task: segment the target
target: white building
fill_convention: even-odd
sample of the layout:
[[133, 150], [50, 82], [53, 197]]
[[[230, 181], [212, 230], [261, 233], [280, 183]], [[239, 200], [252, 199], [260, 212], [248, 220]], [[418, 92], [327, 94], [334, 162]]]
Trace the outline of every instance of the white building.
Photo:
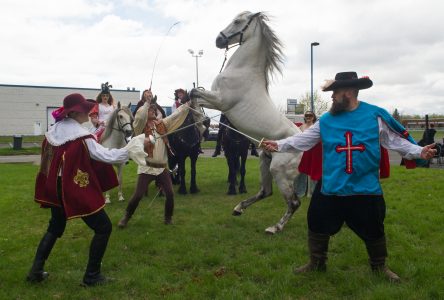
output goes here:
[[[95, 99], [100, 92], [100, 88], [53, 87], [49, 86], [38, 86], [12, 85], [0, 84], [0, 136], [25, 135], [43, 135], [54, 122], [51, 112], [63, 105], [63, 100], [66, 95], [73, 93], [80, 93], [86, 98]], [[140, 91], [133, 89], [122, 90], [111, 89], [111, 93], [115, 101], [120, 101], [121, 105], [136, 104], [140, 99]]]

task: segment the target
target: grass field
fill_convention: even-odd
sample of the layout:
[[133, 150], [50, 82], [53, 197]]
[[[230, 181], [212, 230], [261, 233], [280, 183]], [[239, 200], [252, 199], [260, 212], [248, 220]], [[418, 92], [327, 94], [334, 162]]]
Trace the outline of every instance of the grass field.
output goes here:
[[[398, 167], [392, 168], [392, 177], [383, 181], [387, 207], [386, 230], [390, 256], [388, 262], [404, 281], [398, 285], [389, 284], [384, 278], [372, 274], [369, 269], [364, 244], [346, 227], [331, 240], [327, 272], [296, 276], [292, 274], [293, 267], [307, 262], [306, 215], [309, 199], [304, 199], [301, 207], [282, 232], [274, 236], [265, 235], [264, 229], [278, 221], [285, 210], [285, 205], [277, 191], [269, 198], [251, 207], [240, 217], [231, 216], [232, 207], [247, 196], [226, 196], [226, 168], [224, 159], [203, 158], [198, 160], [198, 184], [201, 191], [198, 195], [176, 195], [174, 226], [163, 225], [163, 198], [152, 199], [155, 193], [152, 186], [125, 230], [115, 227], [103, 263], [102, 272], [116, 280], [109, 285], [93, 288], [79, 288], [86, 263], [88, 247], [92, 233], [81, 220], [69, 221], [64, 235], [55, 246], [45, 268], [51, 275], [45, 283], [34, 285], [26, 283], [24, 279], [29, 269], [38, 243], [47, 226], [49, 211], [40, 208], [32, 201], [34, 178], [38, 167], [28, 164], [0, 164], [0, 188], [2, 192], [0, 203], [0, 216], [3, 224], [0, 228], [0, 299], [444, 299], [444, 236], [442, 232], [444, 221], [444, 209], [442, 203], [444, 193], [443, 170], [423, 169], [408, 170]], [[249, 159], [247, 178], [248, 195], [256, 194], [258, 186], [258, 159]], [[125, 193], [128, 200], [136, 184], [135, 167], [132, 162], [125, 170]], [[115, 226], [127, 204], [114, 201], [105, 208]]]

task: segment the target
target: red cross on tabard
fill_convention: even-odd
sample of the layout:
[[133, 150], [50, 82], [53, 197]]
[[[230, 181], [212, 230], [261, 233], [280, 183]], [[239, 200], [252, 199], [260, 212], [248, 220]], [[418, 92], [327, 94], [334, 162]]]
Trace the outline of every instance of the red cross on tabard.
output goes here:
[[346, 168], [345, 170], [347, 174], [351, 174], [353, 172], [352, 157], [352, 151], [354, 151], [358, 150], [362, 153], [365, 149], [365, 146], [362, 144], [356, 145], [352, 145], [352, 138], [353, 134], [349, 131], [348, 131], [344, 134], [346, 141], [346, 145], [344, 146], [339, 146], [341, 145], [336, 146], [336, 152], [340, 153], [345, 151], [346, 153]]

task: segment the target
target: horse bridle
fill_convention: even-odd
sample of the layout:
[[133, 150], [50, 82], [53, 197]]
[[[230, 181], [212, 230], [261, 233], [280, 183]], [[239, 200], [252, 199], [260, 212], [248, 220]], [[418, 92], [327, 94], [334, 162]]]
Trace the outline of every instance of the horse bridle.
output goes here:
[[239, 31], [235, 33], [234, 33], [227, 37], [221, 30], [220, 35], [227, 40], [227, 44], [225, 52], [225, 57], [221, 68], [219, 73], [221, 73], [225, 63], [227, 59], [227, 53], [230, 48], [237, 46], [237, 44], [230, 47], [228, 45], [228, 41], [232, 38], [238, 35], [240, 35], [239, 45], [242, 45], [243, 37], [244, 32], [246, 31], [253, 20], [254, 18], [260, 14], [260, 12], [256, 12], [258, 13], [253, 14], [250, 18], [246, 25]]
[[127, 122], [122, 124], [120, 119], [118, 115], [119, 113], [122, 109], [120, 108], [118, 108], [116, 114], [116, 116], [118, 128], [112, 127], [112, 130], [115, 130], [121, 132], [125, 134], [124, 128], [126, 125], [130, 125], [132, 132], [134, 132], [134, 130], [132, 122]]
[[[253, 20], [254, 18], [260, 14], [260, 12], [259, 12], [252, 15], [246, 25], [239, 31], [235, 33], [234, 33], [227, 37], [221, 30], [220, 35], [226, 39], [228, 41], [234, 37], [238, 35], [240, 35], [240, 38], [239, 45], [241, 45], [243, 40], [243, 35], [245, 31], [246, 31]], [[226, 48], [227, 50], [228, 48], [228, 44]]]

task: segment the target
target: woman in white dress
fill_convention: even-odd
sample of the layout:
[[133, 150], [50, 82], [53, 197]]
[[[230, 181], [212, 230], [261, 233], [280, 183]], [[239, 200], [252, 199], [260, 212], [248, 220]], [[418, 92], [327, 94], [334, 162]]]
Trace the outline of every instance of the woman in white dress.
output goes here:
[[112, 88], [112, 85], [109, 85], [107, 82], [101, 85], [101, 91], [98, 95], [96, 99], [97, 104], [95, 108], [90, 113], [91, 122], [96, 129], [94, 133], [97, 137], [99, 139], [105, 128], [107, 122], [110, 116], [114, 112], [115, 108], [114, 100], [110, 92], [110, 88]]

